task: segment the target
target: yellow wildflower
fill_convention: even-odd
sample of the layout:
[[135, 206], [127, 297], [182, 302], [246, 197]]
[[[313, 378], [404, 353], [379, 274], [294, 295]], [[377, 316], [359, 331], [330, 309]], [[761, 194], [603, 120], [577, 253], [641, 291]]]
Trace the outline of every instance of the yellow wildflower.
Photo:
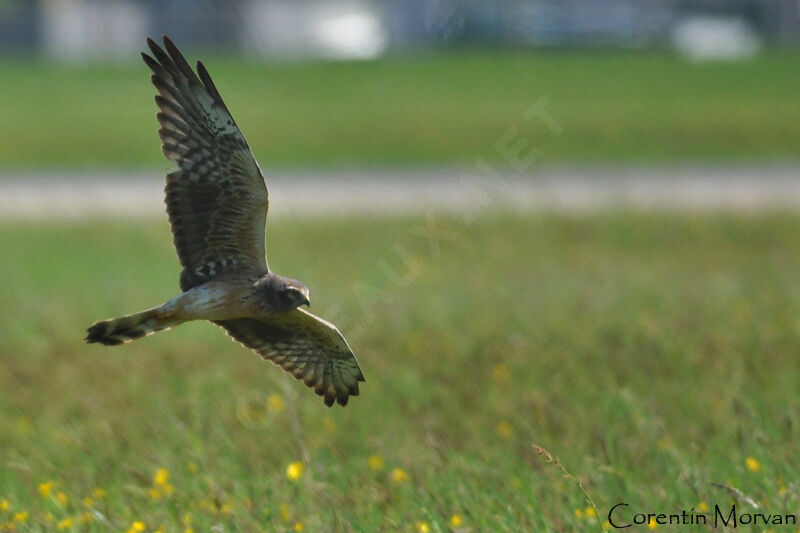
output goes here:
[[270, 394], [267, 398], [267, 408], [270, 412], [275, 414], [279, 413], [283, 411], [285, 407], [285, 401], [280, 395], [276, 394]]
[[390, 476], [391, 480], [395, 482], [400, 483], [409, 481], [409, 475], [405, 471], [400, 468], [395, 468], [391, 471]]
[[504, 364], [500, 363], [493, 368], [492, 373], [492, 378], [497, 382], [505, 382], [509, 379], [510, 375], [510, 371], [508, 367]]
[[593, 507], [589, 506], [584, 509], [584, 513], [587, 519], [588, 518], [594, 518], [596, 515], [595, 509]]
[[757, 472], [761, 471], [762, 467], [759, 461], [753, 457], [747, 457], [746, 462], [745, 460], [745, 465], [748, 470], [752, 472]]
[[605, 520], [602, 526], [604, 531], [608, 531], [612, 528], [611, 523], [607, 520]]
[[648, 522], [648, 528], [652, 530], [658, 528], [658, 524], [654, 518], [651, 518]]
[[192, 514], [187, 512], [183, 515], [182, 519], [182, 523], [187, 526], [192, 524], [193, 520], [193, 518]]
[[456, 528], [460, 527], [463, 523], [462, 517], [458, 514], [453, 514], [450, 519], [450, 525], [454, 528]]
[[169, 479], [169, 473], [167, 469], [163, 468], [159, 468], [156, 472], [154, 476], [153, 481], [154, 485], [159, 486], [165, 486]]
[[429, 533], [430, 531], [430, 527], [428, 523], [424, 521], [421, 521], [416, 523], [416, 529], [418, 533]]
[[297, 480], [302, 476], [304, 467], [301, 461], [296, 461], [289, 464], [286, 471], [287, 478], [293, 481]]
[[79, 517], [79, 522], [82, 524], [87, 524], [92, 522], [93, 521], [93, 517], [92, 513], [88, 512], [83, 512]]
[[304, 525], [300, 522], [296, 522], [294, 525], [294, 530], [298, 532], [300, 532], [304, 530]]
[[579, 508], [574, 510], [573, 513], [575, 517], [575, 518], [582, 519], [584, 515], [584, 514], [583, 510]]
[[134, 521], [131, 525], [130, 530], [136, 533], [140, 533], [145, 531], [146, 530], [146, 526], [145, 522], [141, 521]]
[[63, 506], [68, 504], [69, 503], [69, 499], [68, 495], [64, 492], [63, 491], [59, 491], [56, 495], [56, 500], [57, 500], [59, 504]]
[[513, 427], [511, 423], [506, 420], [502, 420], [497, 424], [496, 429], [497, 435], [504, 439], [509, 440], [513, 435]]
[[292, 515], [291, 511], [287, 503], [280, 503], [280, 518], [283, 522], [287, 523], [291, 521]]
[[4, 499], [0, 500], [0, 512], [5, 512], [9, 511], [11, 507], [10, 503], [7, 499]]
[[94, 499], [88, 496], [82, 499], [82, 503], [86, 506], [88, 507], [92, 507], [94, 504]]
[[228, 503], [223, 503], [219, 509], [219, 513], [225, 515], [229, 515], [233, 513], [233, 507], [232, 505]]
[[92, 492], [93, 497], [98, 500], [104, 500], [107, 495], [106, 491], [104, 489], [100, 488], [95, 488]]
[[152, 487], [148, 489], [148, 491], [149, 495], [152, 500], [156, 500], [156, 501], [160, 499], [162, 495], [161, 490], [157, 487]]
[[376, 471], [382, 470], [384, 466], [384, 460], [382, 456], [376, 454], [370, 456], [367, 461], [368, 466], [371, 470]]
[[184, 531], [184, 533], [194, 533], [194, 531], [191, 527], [187, 527]]
[[707, 502], [703, 501], [700, 501], [697, 506], [697, 510], [700, 512], [706, 512], [709, 510], [709, 506]]
[[69, 517], [67, 517], [58, 522], [57, 527], [60, 530], [64, 530], [72, 528], [74, 523], [73, 519]]
[[14, 522], [21, 523], [22, 523], [26, 522], [29, 517], [29, 513], [26, 511], [22, 511], [15, 513], [13, 517]]
[[42, 498], [48, 498], [50, 495], [54, 486], [54, 481], [46, 481], [48, 482], [43, 482], [39, 484], [37, 489], [39, 493]]

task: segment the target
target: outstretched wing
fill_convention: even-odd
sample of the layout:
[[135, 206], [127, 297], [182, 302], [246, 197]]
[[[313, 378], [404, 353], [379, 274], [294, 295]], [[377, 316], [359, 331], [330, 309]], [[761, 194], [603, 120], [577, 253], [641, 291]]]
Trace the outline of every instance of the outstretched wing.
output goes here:
[[148, 37], [147, 42], [154, 57], [142, 53], [143, 60], [153, 72], [151, 79], [160, 94], [154, 98], [161, 111], [156, 115], [161, 126], [159, 133], [164, 155], [179, 166], [179, 170], [167, 175], [166, 202], [175, 245], [183, 269], [179, 283], [184, 291], [229, 272], [262, 274], [267, 271], [265, 247], [265, 221], [268, 205], [268, 194], [261, 171], [245, 139], [220, 96], [203, 64], [197, 63], [198, 77], [172, 42], [164, 36], [166, 52]]
[[323, 396], [326, 405], [331, 406], [335, 400], [342, 406], [347, 404], [349, 396], [359, 395], [358, 382], [365, 380], [356, 359], [345, 339], [334, 325], [304, 310], [298, 308], [290, 312], [269, 317], [249, 318], [215, 321], [215, 323], [225, 329], [231, 337], [246, 347], [252, 349], [266, 359], [278, 365], [313, 389], [317, 395]]

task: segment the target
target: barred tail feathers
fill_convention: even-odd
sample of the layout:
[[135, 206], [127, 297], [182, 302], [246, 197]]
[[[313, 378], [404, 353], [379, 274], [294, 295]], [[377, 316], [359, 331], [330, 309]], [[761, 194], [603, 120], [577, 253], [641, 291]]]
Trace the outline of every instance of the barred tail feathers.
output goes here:
[[171, 320], [163, 314], [159, 315], [160, 308], [155, 307], [136, 314], [96, 322], [87, 330], [86, 343], [100, 343], [106, 345], [117, 345], [129, 342], [168, 328], [179, 323]]

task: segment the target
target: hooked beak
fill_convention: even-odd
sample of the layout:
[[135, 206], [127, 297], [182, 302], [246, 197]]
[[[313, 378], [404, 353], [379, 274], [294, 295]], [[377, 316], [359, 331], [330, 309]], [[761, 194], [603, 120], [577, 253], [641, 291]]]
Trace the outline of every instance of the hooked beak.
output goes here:
[[304, 295], [304, 300], [303, 304], [305, 304], [309, 309], [310, 307], [310, 296], [307, 294]]

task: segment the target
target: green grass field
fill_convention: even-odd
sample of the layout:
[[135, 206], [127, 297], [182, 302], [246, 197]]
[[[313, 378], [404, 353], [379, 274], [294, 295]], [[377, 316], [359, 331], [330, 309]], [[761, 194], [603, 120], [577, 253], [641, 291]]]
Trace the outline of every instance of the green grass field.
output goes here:
[[[0, 226], [0, 304], [4, 312], [0, 352], [0, 530], [145, 531], [246, 531], [599, 531], [612, 504], [628, 502], [632, 512], [669, 512], [730, 505], [731, 496], [711, 483], [734, 486], [773, 513], [795, 513], [800, 492], [800, 374], [797, 370], [800, 351], [800, 216], [776, 213], [749, 216], [622, 213], [581, 217], [483, 215], [469, 225], [455, 218], [438, 221], [450, 234], [437, 247], [414, 233], [420, 219], [280, 220], [270, 223], [271, 267], [305, 281], [311, 287], [315, 311], [336, 321], [359, 356], [367, 381], [347, 407], [327, 409], [310, 390], [232, 342], [211, 324], [188, 324], [116, 349], [84, 345], [84, 329], [95, 320], [157, 304], [176, 294], [178, 270], [166, 222], [4, 223]], [[535, 443], [559, 458], [572, 480], [532, 447]], [[600, 515], [597, 522], [578, 481], [593, 500]]]
[[[667, 54], [600, 53], [466, 53], [403, 57], [365, 63], [277, 65], [202, 56], [263, 166], [397, 165], [418, 164], [471, 165], [479, 154], [487, 154], [500, 135], [513, 126], [529, 139], [544, 161], [584, 161], [794, 158], [800, 153], [800, 53], [773, 52], [745, 62], [694, 64]], [[147, 68], [139, 62], [124, 66], [69, 69], [44, 63], [6, 60], [0, 61], [0, 168], [164, 166], [156, 135], [155, 106]], [[558, 135], [537, 120], [523, 121], [523, 113], [544, 96], [549, 102], [546, 108], [562, 129]]]

